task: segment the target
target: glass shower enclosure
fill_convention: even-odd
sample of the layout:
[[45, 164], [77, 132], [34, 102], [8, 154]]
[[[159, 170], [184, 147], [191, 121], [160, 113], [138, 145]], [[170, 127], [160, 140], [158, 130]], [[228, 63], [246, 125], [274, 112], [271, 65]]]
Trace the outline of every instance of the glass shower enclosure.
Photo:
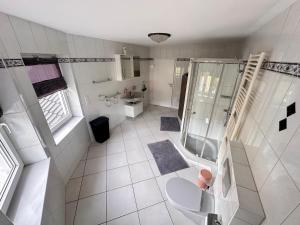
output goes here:
[[229, 118], [235, 95], [239, 86], [240, 77], [240, 62], [235, 59], [191, 59], [189, 70], [189, 75], [182, 123], [181, 142], [190, 155], [197, 159], [202, 158], [216, 163], [219, 148], [225, 132], [227, 122]]

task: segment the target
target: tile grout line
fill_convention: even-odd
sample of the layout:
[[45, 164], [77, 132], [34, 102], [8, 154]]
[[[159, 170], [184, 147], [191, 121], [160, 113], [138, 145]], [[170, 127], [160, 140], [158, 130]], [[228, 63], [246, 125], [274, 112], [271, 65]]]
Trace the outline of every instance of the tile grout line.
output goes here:
[[[150, 170], [151, 170], [154, 177], [155, 182], [159, 191], [161, 196], [164, 203], [164, 207], [165, 206], [171, 221], [173, 225], [174, 225], [174, 223], [169, 211], [164, 201], [165, 201], [164, 197], [161, 190], [157, 180], [157, 177], [156, 177], [154, 172], [150, 164], [148, 157], [147, 156], [149, 167], [150, 165]], [[135, 126], [134, 127], [136, 130]], [[139, 139], [140, 141], [140, 138]]]
[[[80, 189], [79, 190], [77, 202], [76, 206], [75, 213], [73, 220], [73, 225], [75, 224], [76, 214], [77, 216], [77, 211], [79, 203], [79, 198], [82, 186], [83, 180], [83, 176], [81, 179]], [[87, 161], [86, 159], [85, 162], [83, 173], [84, 174]]]
[[[129, 164], [128, 165], [129, 173], [131, 182], [132, 190], [135, 202], [137, 215], [138, 216], [139, 224], [141, 225], [141, 222], [140, 217], [138, 211], [138, 207], [136, 198], [134, 189], [132, 181], [132, 178], [131, 174]], [[123, 139], [124, 144], [125, 146], [125, 142], [123, 132], [122, 126], [121, 125], [122, 140]], [[127, 153], [126, 155], [126, 159], [127, 163], [128, 163]]]
[[107, 142], [105, 142], [105, 146], [106, 158], [106, 169], [105, 173], [106, 179], [106, 190], [105, 194], [106, 200], [106, 210], [105, 208], [106, 214], [105, 223], [106, 225], [108, 214], [107, 216], [108, 212], [107, 213], [108, 209], [107, 211], [108, 207], [107, 208], [108, 203], [107, 199], [108, 193], [108, 189], [107, 191], [108, 187], [107, 189], [108, 184], [107, 179], [108, 172], [107, 171], [107, 163], [108, 165], [107, 160]]
[[[122, 123], [120, 127], [122, 138], [123, 143], [125, 151], [118, 153], [114, 153], [107, 156], [107, 141], [106, 144], [106, 154], [104, 157], [106, 157], [106, 170], [93, 173], [85, 175], [86, 167], [88, 161], [87, 160], [89, 150], [88, 148], [87, 154], [84, 160], [84, 167], [83, 175], [80, 177], [76, 177], [82, 179], [81, 182], [78, 199], [67, 203], [77, 202], [73, 223], [74, 225], [77, 212], [78, 204], [79, 200], [104, 193], [102, 192], [87, 196], [83, 198], [79, 198], [83, 182], [83, 178], [90, 175], [101, 173], [105, 173], [106, 177], [106, 191], [105, 189], [106, 197], [106, 222], [108, 222], [127, 215], [134, 213], [133, 211], [129, 213], [113, 219], [108, 221], [107, 218], [107, 192], [115, 190], [122, 187], [131, 186], [133, 191], [136, 207], [136, 211], [138, 215], [139, 223], [141, 224], [140, 216], [138, 212], [145, 209], [153, 206], [159, 204], [164, 203], [171, 221], [173, 225], [174, 223], [168, 208], [166, 205], [166, 201], [163, 196], [160, 188], [156, 179], [162, 175], [156, 176], [151, 165], [150, 160], [147, 154], [146, 155], [146, 159], [142, 161], [131, 164], [128, 163], [127, 153], [131, 151], [126, 151], [125, 145], [124, 128], [122, 130]], [[137, 209], [137, 203], [135, 193], [133, 187], [134, 184], [140, 183], [151, 179], [155, 179], [156, 184], [160, 192], [161, 198], [162, 196], [162, 201], [159, 202], [141, 209]], [[129, 170], [131, 184], [115, 188], [108, 190], [108, 182], [107, 184], [108, 177], [107, 175], [110, 170], [113, 170], [124, 167], [126, 166]], [[154, 177], [153, 177], [133, 183], [131, 174], [130, 170], [130, 166], [138, 164], [144, 163], [148, 162], [151, 171]], [[107, 160], [109, 156], [123, 153], [125, 152], [126, 159], [127, 165], [114, 168], [110, 169], [107, 169]], [[137, 132], [136, 124], [134, 120], [129, 122], [134, 122], [131, 124], [134, 129], [137, 137], [132, 138], [138, 140], [141, 146], [139, 146], [144, 153], [146, 153], [146, 146], [147, 142], [144, 143], [142, 140], [142, 137], [150, 137], [154, 138], [154, 140], [158, 141], [158, 138], [153, 135], [152, 130], [148, 126], [143, 117], [144, 122], [143, 123], [150, 132], [150, 135], [140, 136]], [[103, 157], [99, 157], [95, 157], [90, 159], [100, 158], [104, 158]], [[71, 179], [76, 179], [75, 177]]]

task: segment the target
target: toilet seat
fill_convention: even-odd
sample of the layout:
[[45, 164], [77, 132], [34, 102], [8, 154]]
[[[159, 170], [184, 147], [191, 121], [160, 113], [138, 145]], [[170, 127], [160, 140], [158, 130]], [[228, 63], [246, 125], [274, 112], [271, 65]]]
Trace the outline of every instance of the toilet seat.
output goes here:
[[171, 204], [180, 209], [196, 212], [200, 212], [201, 203], [202, 191], [201, 189], [191, 182], [185, 179], [184, 179], [177, 177], [169, 180], [166, 185], [166, 194]]

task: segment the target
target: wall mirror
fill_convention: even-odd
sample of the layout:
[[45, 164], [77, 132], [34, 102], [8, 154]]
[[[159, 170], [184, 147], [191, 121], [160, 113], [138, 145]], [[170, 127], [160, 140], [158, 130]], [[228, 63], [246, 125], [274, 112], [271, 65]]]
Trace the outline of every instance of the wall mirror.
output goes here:
[[122, 55], [115, 55], [116, 71], [116, 80], [122, 81], [123, 80], [132, 79], [130, 78], [140, 77], [140, 57], [136, 56]]

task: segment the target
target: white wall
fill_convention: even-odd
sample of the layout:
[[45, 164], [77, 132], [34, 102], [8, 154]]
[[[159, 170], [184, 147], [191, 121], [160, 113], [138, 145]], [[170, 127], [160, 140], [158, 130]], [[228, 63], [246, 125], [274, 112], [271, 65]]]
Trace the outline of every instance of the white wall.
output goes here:
[[[118, 104], [114, 104], [110, 107], [106, 106], [104, 102], [100, 100], [99, 95], [112, 95], [118, 92], [123, 93], [125, 87], [126, 88], [131, 89], [133, 85], [137, 86], [137, 91], [141, 91], [143, 80], [148, 86], [149, 68], [149, 61], [140, 61], [141, 73], [141, 77], [132, 79], [125, 81], [114, 81], [115, 76], [115, 62], [102, 62], [74, 63], [72, 66], [77, 82], [83, 108], [87, 121], [93, 120], [100, 115], [104, 115], [110, 117], [110, 128], [114, 127], [125, 119], [123, 101], [119, 98]], [[74, 35], [67, 35], [70, 52], [70, 57], [106, 58], [114, 58], [114, 54], [122, 54], [122, 47], [127, 46], [127, 54], [138, 56], [144, 58], [149, 57], [149, 53], [148, 48], [134, 45], [110, 41], [105, 40]], [[107, 80], [109, 77], [112, 81], [96, 84], [91, 83], [93, 80], [98, 81]], [[148, 102], [148, 92], [145, 92], [145, 106]]]
[[[62, 72], [68, 84], [68, 92], [73, 115], [79, 117], [83, 115], [86, 117], [86, 121], [81, 122], [59, 144], [55, 142], [45, 119], [30, 81], [27, 76], [26, 67], [13, 67], [3, 71], [7, 73], [6, 77], [13, 77], [16, 88], [15, 98], [19, 98], [19, 93], [23, 96], [28, 119], [30, 126], [36, 127], [35, 134], [36, 136], [40, 134], [39, 147], [31, 148], [30, 155], [31, 158], [35, 157], [35, 161], [25, 159], [25, 162], [31, 163], [46, 157], [45, 152], [52, 156], [59, 171], [66, 182], [71, 175], [82, 155], [86, 151], [89, 144], [88, 131], [88, 122], [93, 119], [101, 115], [107, 115], [110, 119], [110, 126], [114, 127], [125, 119], [122, 99], [110, 107], [105, 106], [104, 102], [100, 101], [98, 95], [110, 95], [118, 91], [122, 93], [125, 87], [130, 89], [133, 85], [137, 85], [137, 91], [141, 90], [143, 81], [148, 87], [148, 75], [149, 61], [141, 61], [141, 77], [122, 82], [112, 81], [100, 84], [92, 84], [92, 80], [102, 80], [115, 77], [115, 62], [63, 63], [60, 64]], [[59, 31], [11, 16], [0, 13], [1, 32], [0, 37], [2, 41], [1, 46], [1, 53], [3, 58], [21, 58], [20, 53], [42, 53], [55, 54], [60, 57], [83, 58], [113, 58], [114, 54], [118, 54], [122, 53], [122, 47], [126, 46], [129, 54], [135, 55], [144, 58], [149, 57], [149, 53], [148, 48], [98, 39], [66, 34]], [[9, 122], [9, 116], [5, 116], [5, 121], [13, 127], [13, 123]], [[148, 99], [148, 90], [145, 93], [145, 105], [147, 105]], [[9, 96], [10, 89], [5, 89], [6, 93], [1, 96]], [[48, 149], [44, 150], [41, 145], [44, 141]], [[32, 145], [38, 145], [33, 141], [26, 141]], [[16, 121], [15, 116], [11, 120]], [[26, 145], [21, 148], [29, 147]], [[11, 105], [10, 99], [7, 99]], [[20, 139], [19, 135], [16, 139]]]
[[[267, 218], [263, 225], [294, 225], [299, 224], [300, 218], [300, 150], [300, 82], [299, 78], [273, 72], [265, 71], [258, 82], [259, 88], [252, 106], [241, 133], [240, 138], [245, 146], [255, 180]], [[249, 53], [254, 53], [265, 51], [269, 54], [269, 60], [275, 61], [292, 62], [299, 62], [300, 58], [300, 1], [297, 1], [294, 5], [264, 26], [248, 38], [245, 48], [244, 54], [244, 58], [248, 57]], [[287, 129], [279, 132], [279, 121], [286, 118], [286, 107], [296, 101], [296, 114], [287, 118]]]
[[[90, 142], [87, 135], [85, 139], [81, 140], [72, 133], [87, 133], [87, 127], [86, 123], [76, 126], [72, 132], [60, 143], [56, 144], [45, 119], [37, 98], [27, 74], [26, 67], [22, 66], [18, 67], [12, 67], [7, 69], [8, 74], [13, 80], [17, 90], [17, 95], [21, 95], [24, 100], [23, 104], [26, 110], [29, 125], [36, 129], [31, 134], [29, 128], [21, 130], [19, 126], [26, 122], [23, 115], [21, 119], [19, 113], [11, 117], [6, 116], [3, 120], [9, 124], [13, 129], [15, 124], [19, 125], [15, 129], [17, 133], [16, 140], [22, 140], [25, 136], [29, 139], [26, 143], [30, 146], [34, 144], [34, 148], [26, 149], [29, 153], [24, 163], [32, 163], [44, 159], [39, 155], [46, 154], [52, 156], [59, 171], [66, 182], [71, 175], [78, 162], [86, 150]], [[1, 31], [0, 36], [2, 42], [3, 54], [3, 58], [21, 58], [21, 53], [47, 53], [61, 55], [69, 55], [69, 52], [66, 35], [62, 32], [58, 31], [30, 22], [11, 16], [0, 14]], [[76, 94], [77, 92], [75, 82], [72, 78], [73, 75], [69, 65], [62, 65], [62, 71], [68, 83], [72, 110], [74, 115], [80, 116], [80, 105], [78, 97], [76, 103]], [[3, 96], [10, 96], [10, 91], [8, 88]], [[73, 148], [68, 147], [71, 142], [73, 144]], [[36, 139], [39, 145], [35, 144]], [[47, 148], [41, 146], [44, 144]]]
[[[28, 115], [29, 109], [20, 96], [21, 87], [16, 85], [18, 81], [24, 83], [24, 88], [27, 83], [23, 82], [22, 72], [22, 68], [18, 67], [6, 69], [1, 67], [0, 71], [0, 105], [4, 114], [0, 121], [8, 124], [12, 132], [9, 136], [25, 165], [40, 161], [47, 158], [47, 155], [43, 148], [42, 144], [36, 132], [36, 128], [32, 123], [30, 116]], [[12, 27], [9, 20], [8, 16], [0, 13], [0, 34], [1, 38], [0, 43], [0, 58], [9, 56], [13, 58], [18, 56], [20, 49]]]

